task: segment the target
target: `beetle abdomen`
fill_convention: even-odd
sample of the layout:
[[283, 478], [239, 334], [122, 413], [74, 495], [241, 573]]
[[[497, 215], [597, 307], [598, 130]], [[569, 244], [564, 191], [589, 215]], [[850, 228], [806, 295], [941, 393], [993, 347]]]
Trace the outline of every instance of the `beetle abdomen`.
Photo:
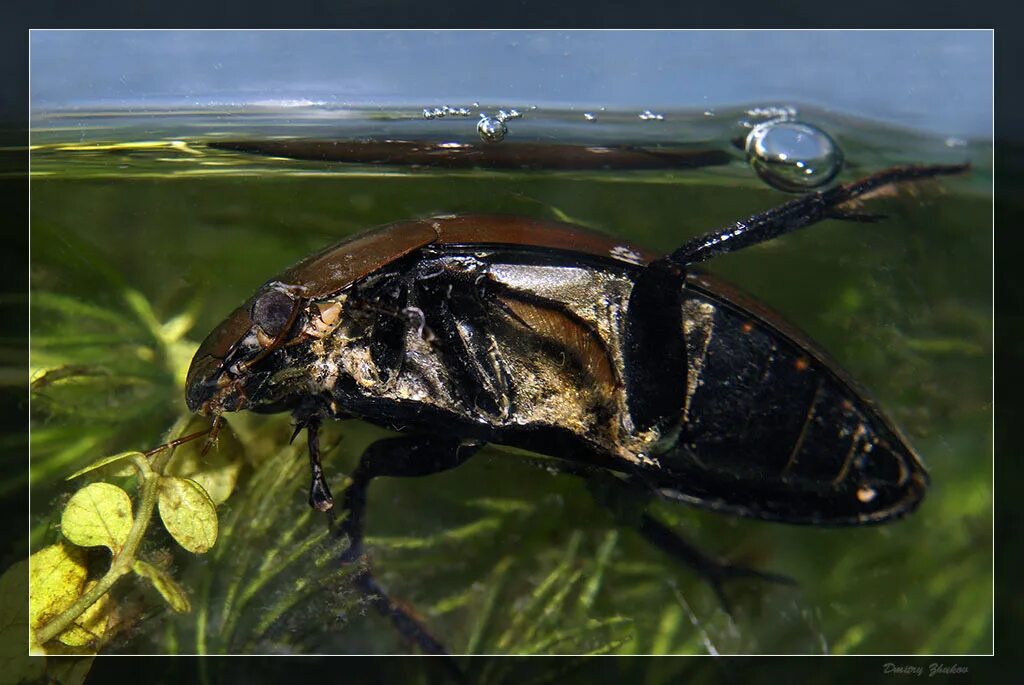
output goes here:
[[699, 504], [749, 516], [798, 522], [839, 525], [881, 521], [907, 513], [918, 504], [928, 479], [915, 454], [867, 398], [821, 357], [808, 341], [797, 341], [764, 320], [715, 293], [695, 287], [684, 305], [689, 367], [681, 443], [659, 459], [662, 465], [681, 477], [672, 494]]

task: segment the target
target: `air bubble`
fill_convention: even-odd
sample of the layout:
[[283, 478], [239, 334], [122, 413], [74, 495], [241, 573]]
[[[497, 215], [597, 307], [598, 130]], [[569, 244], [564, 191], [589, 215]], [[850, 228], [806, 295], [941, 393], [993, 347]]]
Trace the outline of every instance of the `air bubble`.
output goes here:
[[477, 131], [480, 137], [484, 142], [495, 143], [501, 142], [505, 137], [508, 131], [507, 126], [504, 122], [503, 118], [482, 116], [477, 125]]
[[661, 121], [665, 118], [663, 114], [654, 113], [650, 110], [646, 110], [637, 116], [642, 120], [646, 121], [651, 120]]
[[752, 129], [746, 138], [745, 149], [751, 165], [760, 178], [773, 187], [790, 192], [802, 192], [821, 187], [834, 179], [844, 165], [842, 152], [835, 141], [827, 134], [813, 125], [796, 121], [777, 120], [760, 124]]
[[471, 113], [469, 109], [464, 107], [452, 107], [444, 104], [441, 108], [423, 108], [423, 116], [427, 119], [431, 119], [442, 118], [446, 116], [455, 116], [468, 117]]

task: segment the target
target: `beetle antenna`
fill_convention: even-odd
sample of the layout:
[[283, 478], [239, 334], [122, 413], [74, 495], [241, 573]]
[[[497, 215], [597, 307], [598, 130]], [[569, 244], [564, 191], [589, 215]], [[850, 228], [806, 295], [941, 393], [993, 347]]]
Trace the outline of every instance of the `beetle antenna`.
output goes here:
[[168, 449], [174, 448], [182, 444], [189, 442], [209, 433], [213, 430], [214, 426], [218, 424], [221, 417], [217, 416], [209, 428], [175, 439], [143, 452], [146, 457], [150, 457], [158, 453]]

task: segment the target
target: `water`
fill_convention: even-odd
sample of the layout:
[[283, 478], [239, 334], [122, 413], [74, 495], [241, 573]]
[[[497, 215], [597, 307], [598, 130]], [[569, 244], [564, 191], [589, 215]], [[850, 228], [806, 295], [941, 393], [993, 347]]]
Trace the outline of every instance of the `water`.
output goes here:
[[[185, 411], [180, 385], [196, 342], [266, 279], [319, 247], [371, 225], [441, 213], [510, 213], [578, 222], [656, 250], [668, 251], [695, 235], [792, 198], [779, 190], [818, 187], [845, 159], [838, 179], [848, 180], [892, 164], [972, 162], [971, 174], [920, 185], [869, 205], [890, 215], [879, 224], [829, 222], [708, 264], [807, 332], [874, 395], [924, 456], [934, 484], [920, 511], [905, 522], [871, 529], [827, 530], [750, 522], [658, 503], [657, 513], [707, 550], [799, 579], [798, 590], [747, 583], [726, 588], [736, 607], [734, 620], [721, 612], [707, 587], [602, 513], [579, 481], [552, 475], [508, 451], [488, 450], [458, 469], [423, 479], [382, 479], [370, 488], [369, 543], [381, 583], [413, 606], [452, 651], [674, 653], [987, 653], [991, 626], [991, 158], [987, 143], [935, 138], [811, 110], [763, 107], [720, 111], [534, 110], [524, 103], [446, 103], [383, 111], [311, 107], [44, 115], [34, 118], [32, 169], [33, 546], [53, 541], [67, 474], [104, 454], [153, 446]], [[247, 454], [237, 490], [221, 508], [222, 538], [208, 557], [190, 557], [156, 531], [145, 554], [174, 561], [175, 575], [192, 596], [192, 614], [168, 615], [151, 589], [124, 580], [119, 599], [135, 618], [106, 649], [127, 652], [401, 652], [405, 648], [388, 625], [360, 604], [347, 575], [323, 560], [322, 522], [307, 513], [303, 444], [287, 447], [288, 418], [230, 416]], [[422, 141], [433, 150], [529, 150], [529, 168], [349, 163], [286, 153], [296, 139], [362, 141]], [[757, 164], [780, 151], [774, 135], [795, 122], [822, 131], [835, 147], [801, 152], [802, 159], [825, 159], [812, 181]], [[350, 421], [328, 425], [322, 438], [332, 487], [339, 493], [362, 448], [384, 431]], [[625, 146], [667, 153], [669, 168], [600, 168], [587, 162], [546, 170], [544, 150], [620, 155]], [[744, 148], [753, 131], [767, 122], [785, 122], [758, 140], [768, 152], [752, 167]], [[507, 128], [503, 142], [482, 143], [477, 128], [484, 116]], [[238, 141], [278, 145], [271, 155], [223, 146]]]

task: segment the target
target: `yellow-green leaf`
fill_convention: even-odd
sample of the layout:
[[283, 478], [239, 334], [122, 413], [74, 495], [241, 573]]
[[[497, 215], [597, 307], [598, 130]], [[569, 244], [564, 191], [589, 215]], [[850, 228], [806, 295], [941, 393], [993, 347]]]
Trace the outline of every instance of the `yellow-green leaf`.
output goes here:
[[[29, 627], [34, 632], [54, 618], [78, 599], [85, 584], [87, 573], [83, 551], [69, 545], [57, 544], [47, 547], [32, 555], [29, 560]], [[33, 643], [32, 652], [38, 654], [45, 653], [39, 645]]]
[[85, 547], [98, 546], [106, 546], [115, 554], [119, 552], [127, 538], [133, 522], [131, 501], [128, 495], [123, 489], [108, 483], [98, 482], [89, 485], [75, 493], [65, 508], [61, 521], [62, 532], [66, 538], [77, 545]]
[[131, 451], [108, 456], [96, 461], [68, 476], [66, 480], [71, 480], [85, 474], [104, 467], [110, 464], [123, 460], [130, 459], [136, 456], [140, 457], [144, 456], [141, 452]]
[[29, 657], [29, 620], [28, 607], [24, 599], [28, 591], [28, 560], [22, 560], [10, 566], [0, 577], [0, 673], [7, 677], [0, 678], [0, 682], [23, 682], [34, 681], [42, 675], [45, 664], [42, 659]]
[[186, 613], [191, 610], [190, 602], [185, 592], [173, 579], [170, 575], [158, 568], [141, 560], [136, 560], [132, 567], [134, 572], [150, 581], [155, 588], [175, 612]]
[[200, 485], [191, 479], [174, 477], [162, 477], [159, 482], [158, 505], [160, 516], [167, 530], [182, 547], [191, 552], [199, 554], [207, 551], [215, 544], [218, 532], [218, 521], [215, 505], [210, 497]]
[[69, 656], [63, 656], [59, 658], [47, 659], [46, 664], [46, 682], [59, 683], [59, 685], [79, 685], [83, 684], [94, 660], [94, 656], [77, 657]]
[[[203, 488], [217, 506], [227, 500], [235, 488], [243, 461], [243, 446], [233, 430], [224, 421], [218, 434], [216, 444], [203, 456], [204, 440], [196, 440], [178, 447], [164, 471], [166, 475], [192, 479]], [[208, 419], [197, 417], [182, 432], [186, 434], [201, 430], [208, 424]]]
[[[93, 650], [102, 642], [107, 633], [111, 612], [113, 605], [109, 595], [104, 594], [81, 614], [70, 627], [58, 636], [59, 641], [71, 647], [88, 647]], [[88, 592], [96, 582], [92, 582], [85, 585], [82, 589], [82, 594]]]

